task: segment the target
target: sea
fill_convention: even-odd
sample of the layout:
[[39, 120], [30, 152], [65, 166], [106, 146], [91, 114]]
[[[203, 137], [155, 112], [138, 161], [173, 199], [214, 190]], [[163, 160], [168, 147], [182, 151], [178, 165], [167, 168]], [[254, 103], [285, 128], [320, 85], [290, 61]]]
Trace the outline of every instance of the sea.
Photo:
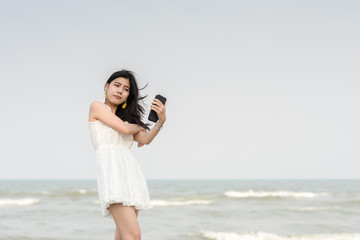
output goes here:
[[[246, 180], [242, 179], [222, 180], [152, 180], [147, 180], [150, 196], [155, 207], [139, 212], [138, 218], [143, 240], [336, 240], [360, 240], [360, 179], [348, 180], [291, 180], [287, 179], [275, 180]], [[113, 219], [101, 216], [96, 180], [0, 180], [0, 240], [114, 240], [115, 225]]]

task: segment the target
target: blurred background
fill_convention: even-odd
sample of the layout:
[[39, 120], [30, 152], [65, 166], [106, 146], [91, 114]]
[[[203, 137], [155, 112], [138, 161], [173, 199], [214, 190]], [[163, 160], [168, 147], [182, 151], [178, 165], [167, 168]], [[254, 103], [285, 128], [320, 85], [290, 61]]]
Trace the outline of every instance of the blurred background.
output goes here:
[[192, 178], [358, 178], [360, 133], [359, 56], [359, 2], [353, 1], [110, 1], [1, 1], [1, 91], [2, 129], [0, 138], [4, 163], [0, 169], [0, 176], [5, 179], [20, 178], [93, 179], [95, 172], [94, 157], [87, 126], [89, 107], [93, 100], [104, 100], [104, 84], [112, 73], [123, 68], [134, 71], [137, 75], [140, 87], [148, 85], [141, 93], [147, 96], [144, 105], [148, 113], [152, 99], [159, 93], [167, 97], [167, 123], [151, 145], [138, 149], [133, 147], [148, 178]]
[[[96, 188], [96, 160], [87, 123], [90, 104], [96, 100], [104, 101], [104, 84], [113, 72], [123, 69], [135, 71], [140, 87], [148, 86], [140, 93], [147, 96], [143, 103], [147, 112], [143, 118], [146, 123], [152, 100], [157, 93], [167, 97], [166, 109], [167, 119], [163, 129], [150, 145], [139, 148], [134, 144], [132, 148], [149, 182], [150, 192], [158, 207], [155, 212], [144, 213], [144, 226], [162, 225], [152, 219], [173, 223], [191, 235], [180, 235], [174, 229], [173, 236], [162, 236], [163, 228], [144, 235], [144, 239], [203, 239], [246, 239], [245, 232], [256, 231], [284, 234], [360, 232], [355, 223], [359, 221], [360, 187], [359, 179], [360, 91], [360, 25], [360, 2], [351, 0], [309, 1], [215, 1], [211, 0], [173, 1], [25, 1], [0, 1], [0, 96], [1, 122], [0, 213], [3, 217], [0, 239], [23, 239], [29, 229], [36, 229], [55, 214], [45, 203], [49, 200], [53, 207], [70, 200], [88, 201], [94, 214], [83, 218], [99, 217]], [[17, 218], [28, 208], [29, 220], [33, 224], [23, 235], [15, 237]], [[63, 239], [104, 239], [93, 234], [87, 235], [76, 229], [68, 235], [60, 231]], [[184, 207], [199, 207], [190, 218], [179, 218], [179, 223], [164, 216], [178, 216], [184, 213]], [[293, 204], [301, 204], [280, 220], [274, 218], [276, 209], [294, 209]], [[246, 209], [254, 221], [245, 226], [237, 221]], [[40, 235], [31, 235], [35, 239], [58, 239], [44, 235], [56, 226], [52, 225]], [[41, 207], [45, 209], [44, 216], [34, 217], [32, 208]], [[349, 219], [343, 222], [321, 222], [325, 219]], [[335, 239], [355, 239], [350, 236], [331, 235]], [[207, 225], [205, 219], [218, 219], [222, 224], [212, 222]], [[299, 221], [313, 226], [294, 227]], [[59, 196], [57, 191], [63, 191], [57, 201], [47, 195]], [[320, 202], [306, 204], [304, 200], [315, 199]], [[262, 205], [270, 208], [256, 213]], [[202, 225], [205, 233], [193, 228]], [[72, 212], [74, 206], [70, 204], [66, 211]], [[258, 199], [270, 201], [276, 205], [267, 204]], [[234, 206], [229, 214], [224, 214], [230, 206]], [[266, 225], [261, 225], [256, 219], [263, 219]], [[71, 226], [64, 220], [64, 230]], [[250, 235], [263, 240], [264, 235]], [[189, 220], [199, 219], [199, 225]], [[112, 238], [112, 230], [105, 233]], [[228, 217], [235, 212], [240, 216]], [[223, 207], [214, 207], [217, 202]], [[280, 225], [286, 221], [291, 225]], [[191, 223], [188, 227], [180, 223]]]

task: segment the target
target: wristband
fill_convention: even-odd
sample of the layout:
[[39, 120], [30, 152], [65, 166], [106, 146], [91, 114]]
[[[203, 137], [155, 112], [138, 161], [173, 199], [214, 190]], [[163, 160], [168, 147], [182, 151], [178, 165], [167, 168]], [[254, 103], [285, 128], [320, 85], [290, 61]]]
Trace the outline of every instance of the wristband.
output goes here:
[[155, 123], [155, 127], [157, 130], [161, 130], [163, 127], [162, 125], [160, 128], [158, 127], [157, 126]]

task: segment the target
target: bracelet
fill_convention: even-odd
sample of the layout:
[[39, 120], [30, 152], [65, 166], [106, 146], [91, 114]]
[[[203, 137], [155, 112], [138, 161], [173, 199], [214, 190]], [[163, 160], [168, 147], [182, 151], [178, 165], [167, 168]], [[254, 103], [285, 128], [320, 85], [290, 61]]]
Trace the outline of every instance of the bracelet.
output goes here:
[[162, 125], [160, 128], [158, 127], [157, 126], [155, 123], [155, 127], [157, 130], [161, 130], [163, 127]]

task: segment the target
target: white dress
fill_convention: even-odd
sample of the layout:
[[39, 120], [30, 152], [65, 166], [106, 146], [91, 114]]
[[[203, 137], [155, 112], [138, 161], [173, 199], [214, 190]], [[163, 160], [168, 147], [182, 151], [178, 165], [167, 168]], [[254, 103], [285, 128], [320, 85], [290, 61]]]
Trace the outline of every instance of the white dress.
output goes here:
[[[93, 145], [96, 150], [97, 168], [97, 183], [102, 215], [105, 217], [113, 217], [108, 209], [110, 204], [115, 203], [122, 203], [126, 206], [134, 206], [136, 210], [142, 210], [154, 207], [150, 200], [147, 184], [144, 176], [139, 164], [130, 149], [133, 143], [133, 135], [126, 135], [122, 134], [98, 120], [94, 122], [89, 122], [90, 135]], [[106, 106], [111, 110], [106, 104]]]

